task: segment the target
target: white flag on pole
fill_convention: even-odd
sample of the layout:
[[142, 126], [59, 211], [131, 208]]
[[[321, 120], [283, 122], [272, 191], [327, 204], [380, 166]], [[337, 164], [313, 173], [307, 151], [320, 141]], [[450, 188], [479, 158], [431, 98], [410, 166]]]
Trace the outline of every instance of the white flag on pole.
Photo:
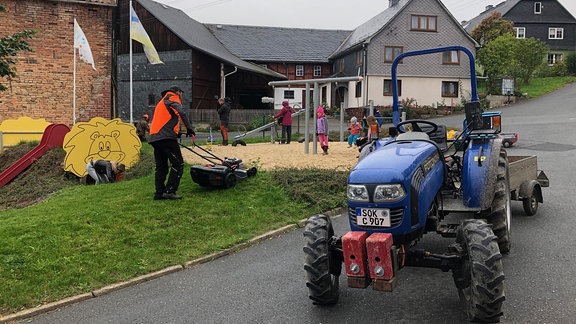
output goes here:
[[84, 33], [79, 25], [74, 18], [74, 48], [78, 50], [79, 56], [82, 61], [91, 64], [94, 70], [96, 70], [94, 60], [90, 46], [86, 37]]

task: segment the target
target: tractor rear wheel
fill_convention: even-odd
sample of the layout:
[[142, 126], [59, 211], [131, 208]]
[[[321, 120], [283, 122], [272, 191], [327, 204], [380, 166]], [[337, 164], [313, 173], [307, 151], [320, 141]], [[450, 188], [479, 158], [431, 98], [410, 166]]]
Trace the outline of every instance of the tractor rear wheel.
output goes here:
[[473, 219], [463, 221], [458, 230], [456, 241], [462, 247], [463, 259], [462, 266], [454, 271], [454, 279], [459, 292], [460, 299], [470, 320], [482, 322], [498, 322], [502, 314], [501, 307], [505, 298], [503, 281], [505, 277], [503, 272], [502, 257], [498, 247], [497, 239], [490, 226], [484, 220]]
[[498, 163], [497, 179], [492, 204], [490, 209], [482, 213], [482, 218], [486, 219], [488, 223], [492, 225], [494, 234], [498, 237], [498, 243], [501, 253], [505, 254], [510, 251], [511, 243], [511, 213], [510, 196], [509, 175], [507, 154], [505, 150], [501, 150], [500, 153]]
[[327, 305], [334, 304], [338, 301], [339, 295], [339, 279], [342, 263], [336, 256], [331, 245], [334, 234], [331, 222], [329, 217], [325, 215], [313, 215], [307, 220], [304, 231], [305, 245], [303, 249], [305, 256], [304, 268], [306, 272], [306, 276], [307, 280], [306, 285], [309, 290], [309, 296], [313, 303], [319, 305]]

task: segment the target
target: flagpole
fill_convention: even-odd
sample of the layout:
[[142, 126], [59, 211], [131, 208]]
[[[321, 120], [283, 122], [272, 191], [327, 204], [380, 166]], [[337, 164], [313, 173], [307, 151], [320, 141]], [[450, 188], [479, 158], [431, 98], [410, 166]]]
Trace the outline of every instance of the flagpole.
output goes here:
[[[77, 124], [76, 123], [76, 48], [73, 44], [73, 49], [74, 53], [73, 58], [74, 56], [73, 67], [74, 65], [73, 70], [73, 125]], [[76, 18], [74, 18], [75, 23], [76, 22]]]
[[130, 124], [133, 124], [133, 74], [132, 67], [133, 63], [132, 52], [132, 29], [131, 31], [132, 25], [132, 0], [130, 0], [129, 3], [129, 33], [128, 37], [129, 41], [129, 49], [130, 71], [130, 96], [129, 94], [130, 100]]

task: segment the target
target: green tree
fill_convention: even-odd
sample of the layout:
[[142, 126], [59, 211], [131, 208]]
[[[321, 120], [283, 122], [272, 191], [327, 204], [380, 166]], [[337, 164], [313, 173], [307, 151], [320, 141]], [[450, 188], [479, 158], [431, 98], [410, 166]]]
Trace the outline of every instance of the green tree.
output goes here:
[[514, 36], [513, 22], [508, 20], [504, 19], [499, 12], [495, 12], [488, 17], [482, 20], [480, 24], [472, 31], [471, 36], [482, 46], [492, 41], [501, 36], [509, 34]]
[[572, 75], [576, 75], [576, 53], [572, 52], [573, 53], [568, 54], [566, 60], [566, 66], [568, 73], [570, 73]]
[[[33, 51], [29, 44], [24, 40], [31, 39], [36, 32], [32, 30], [25, 30], [16, 33], [10, 36], [5, 36], [0, 38], [0, 78], [8, 77], [10, 79], [17, 77], [15, 65], [17, 61], [16, 56], [20, 51], [27, 51], [31, 52]], [[0, 82], [0, 91], [4, 91], [8, 89]], [[0, 3], [0, 12], [6, 12], [5, 7]]]
[[495, 39], [489, 42], [483, 47], [477, 51], [477, 60], [479, 64], [481, 64], [488, 78], [487, 89], [488, 93], [499, 93], [498, 82], [499, 79], [513, 77], [512, 72], [514, 68], [515, 60], [515, 48], [516, 38], [511, 34], [506, 34]]
[[547, 45], [543, 42], [534, 38], [527, 38], [523, 39], [516, 39], [515, 45], [514, 58], [515, 60], [514, 69], [512, 73], [515, 78], [522, 80], [522, 85], [528, 85], [530, 79], [533, 75], [535, 71], [545, 63], [544, 59], [548, 49]]
[[548, 49], [546, 44], [534, 38], [522, 39], [516, 39], [514, 35], [510, 34], [506, 34], [491, 41], [477, 51], [477, 60], [483, 67], [488, 77], [488, 89], [489, 93], [498, 93], [498, 80], [504, 78], [513, 78], [517, 81], [515, 83], [519, 88], [520, 84], [527, 85], [534, 72], [545, 63], [544, 59]]

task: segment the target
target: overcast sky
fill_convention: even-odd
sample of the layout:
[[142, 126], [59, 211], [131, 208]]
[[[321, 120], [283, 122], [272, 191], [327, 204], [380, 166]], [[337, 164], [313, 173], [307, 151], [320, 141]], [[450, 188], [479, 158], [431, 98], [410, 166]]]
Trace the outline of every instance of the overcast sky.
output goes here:
[[[213, 23], [260, 26], [288, 27], [324, 29], [338, 29], [351, 30], [388, 8], [389, 0], [258, 0], [153, 0], [182, 10], [194, 19], [202, 23]], [[468, 20], [476, 16], [484, 10], [486, 6], [499, 4], [504, 0], [441, 0], [458, 21]], [[576, 17], [576, 0], [558, 0], [562, 5]]]

